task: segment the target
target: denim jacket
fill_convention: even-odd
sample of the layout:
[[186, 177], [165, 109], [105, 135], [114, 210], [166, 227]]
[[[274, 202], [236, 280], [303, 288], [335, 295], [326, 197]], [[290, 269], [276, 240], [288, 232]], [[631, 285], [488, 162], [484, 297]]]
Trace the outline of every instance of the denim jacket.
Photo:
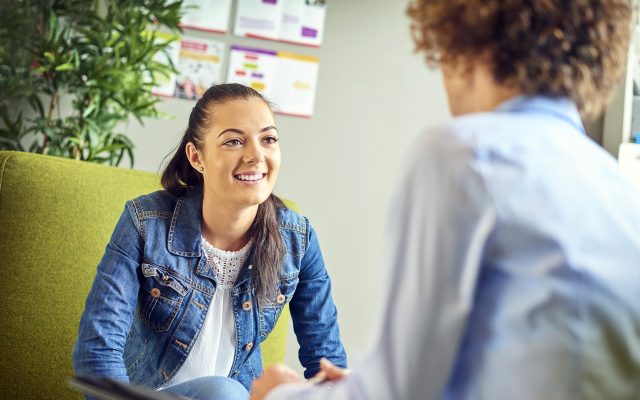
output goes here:
[[[101, 261], [82, 316], [73, 355], [75, 374], [91, 374], [158, 388], [173, 377], [185, 361], [201, 329], [216, 287], [214, 272], [207, 264], [201, 245], [201, 224], [202, 190], [192, 190], [185, 196], [176, 198], [165, 191], [158, 191], [127, 202]], [[324, 356], [339, 366], [346, 366], [346, 355], [339, 337], [336, 308], [331, 297], [331, 282], [325, 268], [317, 238], [307, 219], [288, 209], [278, 210], [279, 229], [286, 247], [280, 278], [276, 285], [277, 296], [258, 307], [257, 296], [258, 278], [251, 254], [240, 272], [232, 291], [233, 312], [236, 325], [235, 357], [229, 375], [249, 389], [252, 380], [261, 375], [262, 361], [260, 345], [272, 330], [285, 304], [289, 304], [295, 332], [300, 346], [299, 358], [305, 369], [305, 376], [310, 377], [319, 372], [319, 359]]]

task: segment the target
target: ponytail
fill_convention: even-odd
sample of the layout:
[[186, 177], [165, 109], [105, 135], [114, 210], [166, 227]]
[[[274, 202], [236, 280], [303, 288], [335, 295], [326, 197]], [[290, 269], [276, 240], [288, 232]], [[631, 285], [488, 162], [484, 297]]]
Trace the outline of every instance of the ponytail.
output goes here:
[[181, 196], [185, 195], [188, 189], [203, 185], [202, 175], [196, 172], [189, 163], [186, 153], [186, 146], [189, 141], [186, 133], [182, 139], [174, 155], [164, 170], [161, 177], [161, 184], [164, 189], [175, 196]]

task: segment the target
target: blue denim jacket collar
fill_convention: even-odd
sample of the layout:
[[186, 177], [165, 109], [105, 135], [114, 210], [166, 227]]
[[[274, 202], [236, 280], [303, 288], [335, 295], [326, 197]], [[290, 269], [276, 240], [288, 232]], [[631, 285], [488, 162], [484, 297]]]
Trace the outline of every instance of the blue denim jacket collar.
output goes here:
[[201, 213], [203, 192], [201, 188], [195, 188], [188, 191], [186, 195], [178, 198], [174, 214], [172, 219], [168, 236], [168, 251], [175, 255], [189, 257], [201, 257], [202, 253], [200, 244], [202, 215]]
[[[168, 236], [168, 251], [175, 255], [189, 257], [202, 257], [196, 270], [196, 274], [215, 280], [214, 272], [207, 264], [205, 256], [203, 257], [201, 242], [202, 209], [203, 193], [202, 187], [197, 187], [188, 191], [186, 195], [178, 198], [175, 211], [171, 223], [170, 230]], [[234, 286], [237, 287], [245, 283], [247, 279], [251, 278], [253, 274], [251, 270], [247, 268], [242, 268]], [[252, 257], [252, 251], [248, 259], [250, 264]]]

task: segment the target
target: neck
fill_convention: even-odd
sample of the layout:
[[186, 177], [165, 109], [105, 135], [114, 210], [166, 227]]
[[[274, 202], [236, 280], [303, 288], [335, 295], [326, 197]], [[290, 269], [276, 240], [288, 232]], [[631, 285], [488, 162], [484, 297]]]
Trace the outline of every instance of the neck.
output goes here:
[[485, 112], [494, 110], [498, 105], [511, 98], [521, 94], [520, 90], [500, 85], [491, 80], [486, 80], [483, 85], [473, 92], [474, 99], [477, 106], [476, 112]]
[[486, 64], [479, 62], [468, 68], [443, 68], [451, 111], [454, 116], [479, 112], [485, 112], [493, 110], [501, 103], [511, 98], [521, 94], [521, 90], [516, 87], [507, 86], [497, 83], [494, 78], [492, 73]]
[[203, 197], [202, 216], [202, 235], [210, 244], [219, 249], [229, 251], [239, 251], [249, 240], [249, 230], [256, 216], [257, 212], [258, 206], [254, 206], [245, 208], [233, 208], [217, 202], [205, 193]]

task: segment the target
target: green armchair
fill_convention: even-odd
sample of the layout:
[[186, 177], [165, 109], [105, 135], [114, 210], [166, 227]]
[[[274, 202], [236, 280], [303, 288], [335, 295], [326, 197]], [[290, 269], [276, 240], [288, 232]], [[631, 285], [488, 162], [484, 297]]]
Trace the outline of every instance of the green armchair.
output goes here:
[[[27, 153], [0, 151], [0, 266], [2, 273], [0, 280], [0, 312], [2, 316], [0, 366], [4, 374], [0, 386], [0, 399], [58, 399], [80, 398], [79, 394], [68, 388], [65, 380], [72, 375], [71, 351], [76, 338], [78, 324], [97, 266], [126, 200], [156, 190], [159, 186], [157, 175], [145, 172], [109, 167], [83, 162]], [[289, 317], [285, 314], [263, 346], [264, 367], [284, 360], [286, 333]]]

